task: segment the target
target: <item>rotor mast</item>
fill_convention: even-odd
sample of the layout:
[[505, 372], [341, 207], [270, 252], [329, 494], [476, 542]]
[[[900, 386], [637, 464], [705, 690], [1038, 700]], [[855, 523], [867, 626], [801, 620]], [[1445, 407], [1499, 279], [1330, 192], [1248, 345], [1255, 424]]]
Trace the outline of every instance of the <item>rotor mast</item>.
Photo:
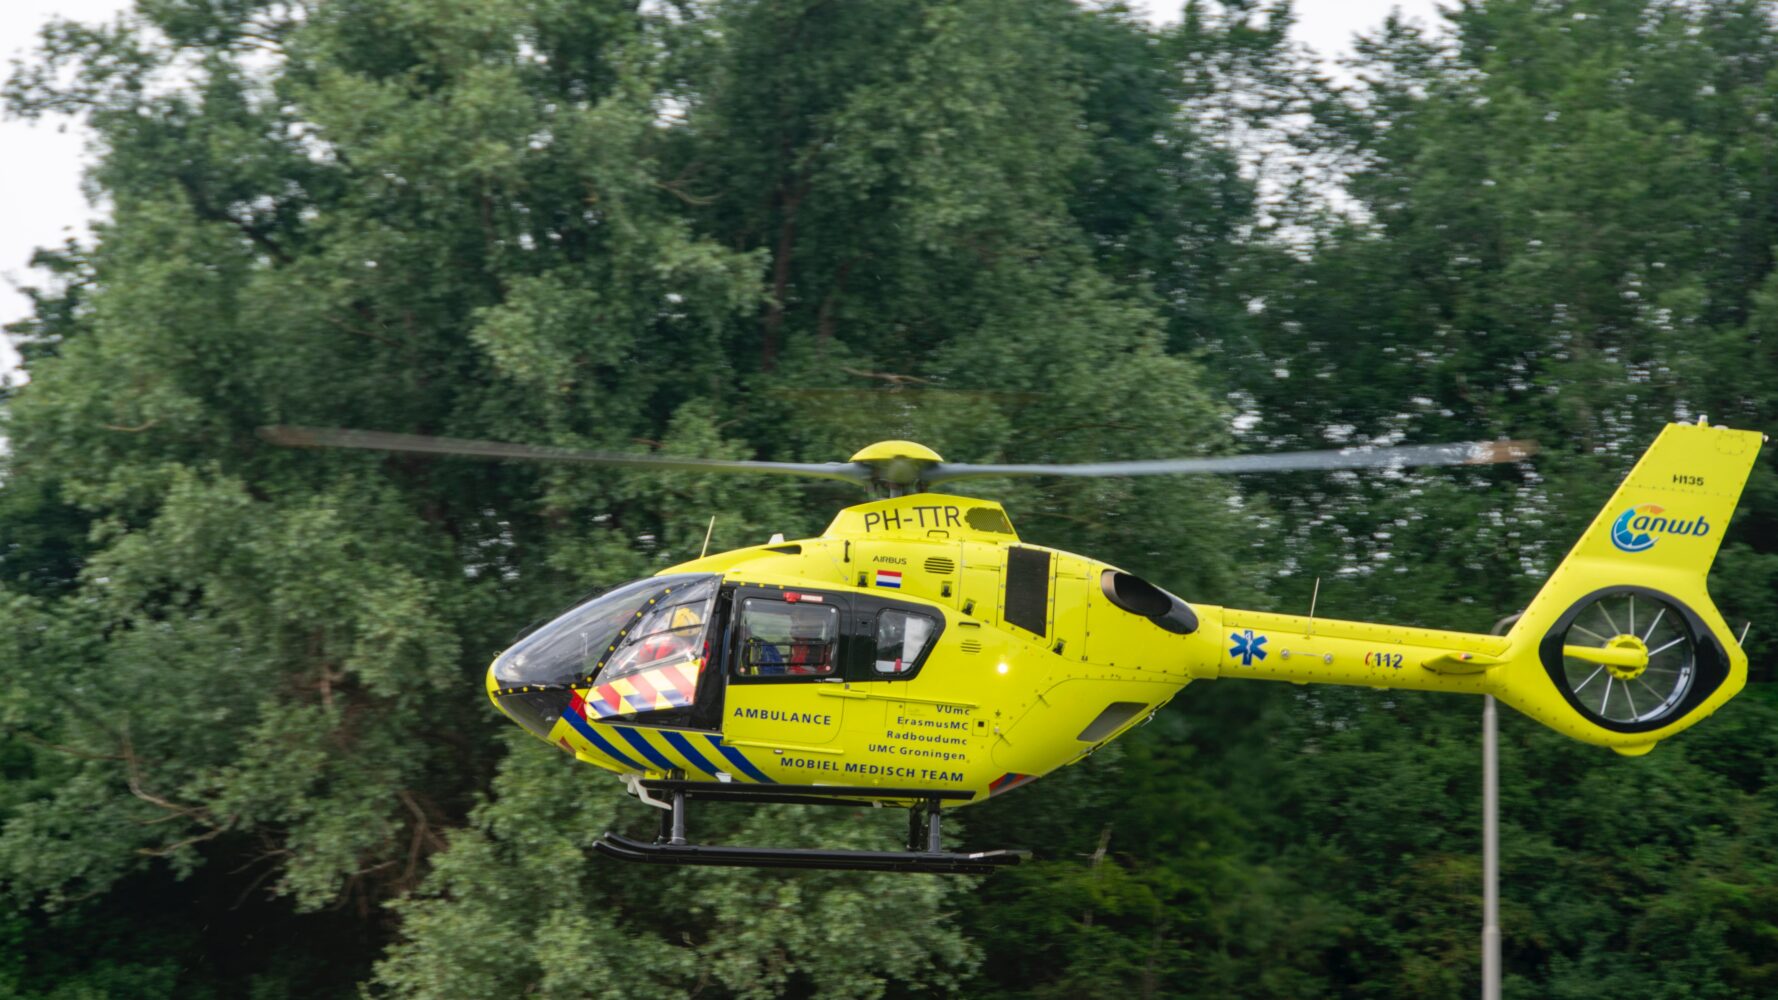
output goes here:
[[869, 470], [871, 488], [889, 499], [926, 491], [928, 471], [943, 464], [943, 459], [932, 449], [916, 442], [901, 440], [887, 440], [871, 444], [854, 454], [849, 461]]

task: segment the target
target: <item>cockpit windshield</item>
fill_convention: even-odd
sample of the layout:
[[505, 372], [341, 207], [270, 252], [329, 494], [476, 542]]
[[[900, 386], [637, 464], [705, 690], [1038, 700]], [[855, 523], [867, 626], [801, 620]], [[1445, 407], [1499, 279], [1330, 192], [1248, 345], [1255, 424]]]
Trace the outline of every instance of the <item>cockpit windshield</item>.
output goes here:
[[703, 658], [704, 634], [711, 617], [721, 577], [714, 574], [679, 574], [638, 580], [615, 589], [575, 607], [519, 641], [499, 657], [492, 668], [497, 683], [504, 687], [539, 685], [557, 687], [595, 682], [602, 684], [667, 665], [686, 663]]

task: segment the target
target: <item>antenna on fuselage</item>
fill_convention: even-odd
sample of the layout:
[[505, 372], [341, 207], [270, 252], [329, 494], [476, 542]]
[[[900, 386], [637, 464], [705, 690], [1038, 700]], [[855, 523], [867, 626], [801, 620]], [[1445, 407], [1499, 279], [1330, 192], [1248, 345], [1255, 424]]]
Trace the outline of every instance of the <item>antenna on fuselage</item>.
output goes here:
[[1316, 577], [1314, 584], [1305, 635], [1313, 635], [1313, 625], [1318, 597], [1320, 578]]
[[706, 556], [713, 532], [714, 523], [717, 516], [713, 514], [710, 519], [702, 549], [699, 558], [702, 559]]

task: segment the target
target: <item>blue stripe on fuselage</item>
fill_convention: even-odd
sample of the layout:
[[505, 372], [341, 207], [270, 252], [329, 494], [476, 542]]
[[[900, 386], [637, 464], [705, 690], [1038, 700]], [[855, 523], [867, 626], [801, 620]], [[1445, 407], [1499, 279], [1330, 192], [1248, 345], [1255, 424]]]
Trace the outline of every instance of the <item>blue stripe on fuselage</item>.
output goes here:
[[624, 766], [640, 772], [648, 770], [647, 767], [631, 759], [620, 751], [593, 728], [588, 722], [573, 711], [565, 712], [563, 717], [577, 733], [581, 735], [596, 748]]
[[661, 736], [692, 764], [713, 777], [717, 775], [718, 770], [703, 756], [692, 745], [682, 734], [672, 731], [662, 731]]
[[666, 771], [678, 770], [678, 766], [648, 742], [642, 734], [630, 728], [617, 726], [613, 726], [614, 731], [645, 757]]
[[729, 761], [744, 774], [756, 781], [762, 783], [775, 783], [771, 778], [761, 771], [750, 761], [738, 751], [724, 744], [720, 736], [707, 735], [706, 739]]

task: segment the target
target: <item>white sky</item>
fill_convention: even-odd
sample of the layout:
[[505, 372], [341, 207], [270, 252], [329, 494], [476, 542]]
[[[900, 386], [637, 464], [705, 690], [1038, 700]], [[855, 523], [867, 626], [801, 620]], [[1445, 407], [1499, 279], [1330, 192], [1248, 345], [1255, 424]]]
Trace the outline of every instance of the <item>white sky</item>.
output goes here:
[[[70, 234], [84, 239], [92, 212], [80, 191], [84, 137], [81, 128], [67, 123], [29, 124], [8, 118], [0, 121], [0, 325], [29, 315], [29, 301], [15, 286], [42, 282], [27, 267], [35, 247], [61, 244]], [[127, 5], [126, 0], [0, 0], [0, 57], [9, 76], [12, 62], [33, 49], [39, 28], [55, 15], [87, 22], [108, 20]], [[17, 358], [8, 341], [0, 336], [0, 376], [12, 370]]]
[[[59, 244], [70, 235], [84, 240], [93, 211], [80, 191], [85, 136], [79, 127], [66, 122], [33, 124], [0, 119], [0, 236], [0, 325], [27, 316], [30, 302], [16, 287], [41, 281], [27, 266], [36, 247]], [[1295, 38], [1326, 56], [1346, 54], [1353, 34], [1377, 27], [1393, 7], [1428, 25], [1438, 22], [1435, 0], [1298, 0]], [[8, 66], [33, 48], [38, 29], [54, 15], [88, 22], [108, 20], [129, 5], [127, 0], [0, 0], [0, 53]], [[1130, 0], [1130, 6], [1158, 22], [1176, 21], [1184, 4], [1178, 0]], [[0, 378], [12, 371], [17, 357], [5, 339], [0, 337]]]

